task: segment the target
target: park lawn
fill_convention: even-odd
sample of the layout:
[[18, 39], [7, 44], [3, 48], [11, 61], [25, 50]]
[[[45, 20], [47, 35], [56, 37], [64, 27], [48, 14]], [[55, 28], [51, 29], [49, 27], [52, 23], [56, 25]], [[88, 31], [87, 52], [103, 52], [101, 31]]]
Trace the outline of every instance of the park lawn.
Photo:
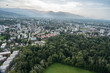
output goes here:
[[4, 36], [0, 36], [0, 40], [4, 39]]
[[74, 67], [70, 66], [57, 63], [55, 63], [53, 64], [46, 69], [43, 73], [96, 73], [94, 72], [93, 72], [86, 70]]

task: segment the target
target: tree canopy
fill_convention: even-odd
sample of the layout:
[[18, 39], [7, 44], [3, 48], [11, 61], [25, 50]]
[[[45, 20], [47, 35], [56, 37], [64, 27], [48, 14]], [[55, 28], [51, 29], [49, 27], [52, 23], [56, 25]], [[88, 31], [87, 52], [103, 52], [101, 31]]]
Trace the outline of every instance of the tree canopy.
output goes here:
[[[16, 73], [42, 73], [45, 69], [46, 68], [50, 65], [56, 62], [73, 66], [88, 70], [93, 71], [97, 73], [110, 73], [110, 42], [110, 38], [108, 37], [85, 37], [81, 35], [77, 35], [63, 34], [58, 36], [52, 37], [46, 40], [46, 42], [45, 46], [28, 46], [24, 48], [22, 48], [20, 53], [19, 57], [15, 59], [15, 63], [17, 63], [14, 70], [15, 72]], [[10, 72], [11, 73], [14, 71]]]

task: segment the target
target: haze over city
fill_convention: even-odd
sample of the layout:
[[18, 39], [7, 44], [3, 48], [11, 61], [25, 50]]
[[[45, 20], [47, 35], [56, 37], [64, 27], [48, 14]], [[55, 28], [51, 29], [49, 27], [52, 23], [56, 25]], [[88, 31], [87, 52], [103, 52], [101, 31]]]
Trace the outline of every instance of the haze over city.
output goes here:
[[50, 11], [59, 12], [59, 11], [63, 12], [67, 12], [79, 15], [90, 18], [99, 19], [106, 19], [110, 20], [110, 0], [0, 0], [0, 8], [19, 8], [28, 9], [32, 9], [42, 11]]

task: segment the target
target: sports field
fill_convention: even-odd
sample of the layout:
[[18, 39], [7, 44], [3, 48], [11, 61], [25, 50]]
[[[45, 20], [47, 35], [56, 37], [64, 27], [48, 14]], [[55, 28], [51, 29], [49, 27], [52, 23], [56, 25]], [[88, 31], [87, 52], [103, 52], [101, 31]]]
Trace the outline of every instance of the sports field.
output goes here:
[[44, 72], [45, 73], [95, 73], [87, 70], [86, 70], [74, 67], [72, 67], [70, 66], [57, 63], [55, 63], [53, 64], [47, 68]]

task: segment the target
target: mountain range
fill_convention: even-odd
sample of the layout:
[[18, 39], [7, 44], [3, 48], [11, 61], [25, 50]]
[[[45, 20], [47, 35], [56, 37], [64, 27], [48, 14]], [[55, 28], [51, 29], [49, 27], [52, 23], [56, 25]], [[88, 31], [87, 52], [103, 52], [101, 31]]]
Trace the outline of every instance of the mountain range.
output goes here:
[[12, 17], [14, 16], [19, 17], [54, 17], [57, 18], [55, 17], [62, 18], [73, 18], [80, 19], [85, 17], [78, 15], [66, 12], [60, 12], [46, 11], [41, 11], [29, 9], [25, 9], [15, 8], [0, 8], [0, 18], [1, 16], [4, 17], [2, 16], [7, 17], [13, 16]]
[[23, 16], [15, 13], [9, 12], [8, 12], [0, 10], [0, 17], [14, 17]]

